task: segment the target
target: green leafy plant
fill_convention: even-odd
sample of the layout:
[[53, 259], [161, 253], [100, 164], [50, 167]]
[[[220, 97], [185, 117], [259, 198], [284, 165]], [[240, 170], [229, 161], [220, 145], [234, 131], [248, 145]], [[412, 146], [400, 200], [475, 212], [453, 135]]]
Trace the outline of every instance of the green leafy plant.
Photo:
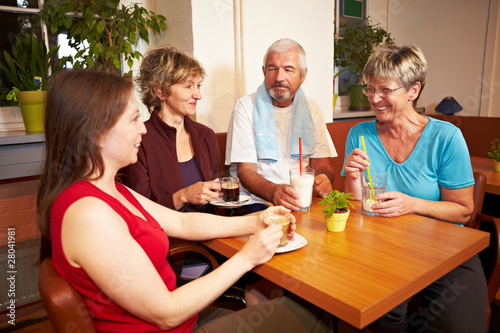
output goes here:
[[6, 94], [5, 99], [6, 101], [15, 102], [13, 103], [18, 103], [17, 94], [17, 92], [21, 92], [20, 91], [17, 87], [13, 87], [11, 91], [7, 94]]
[[[141, 39], [149, 43], [148, 31], [159, 34], [166, 29], [166, 18], [136, 4], [128, 6], [120, 5], [120, 0], [47, 0], [39, 14], [39, 18], [45, 21], [51, 34], [62, 33], [67, 33], [69, 45], [77, 51], [72, 60], [73, 68], [85, 67], [108, 71], [122, 71], [121, 61], [122, 57], [129, 67], [132, 67], [134, 59], [140, 60], [143, 54], [133, 49]], [[130, 71], [123, 74], [132, 74]]]
[[12, 97], [12, 93], [16, 89], [19, 91], [27, 91], [46, 90], [47, 81], [49, 76], [60, 70], [64, 66], [66, 59], [57, 60], [57, 55], [58, 47], [54, 46], [48, 51], [43, 41], [38, 39], [35, 35], [25, 34], [26, 35], [16, 37], [15, 42], [11, 49], [10, 53], [4, 50], [3, 55], [0, 59], [0, 69], [13, 88], [7, 95]]
[[492, 151], [488, 152], [488, 156], [495, 160], [495, 161], [500, 162], [500, 139], [498, 138], [497, 138], [491, 142], [491, 150]]
[[343, 212], [347, 211], [349, 207], [354, 208], [354, 205], [348, 200], [354, 200], [351, 193], [347, 193], [341, 192], [337, 190], [333, 190], [321, 200], [319, 204], [325, 206], [320, 209], [322, 209], [325, 217], [331, 217], [334, 213], [339, 212]]
[[391, 37], [391, 35], [378, 25], [372, 25], [368, 17], [365, 22], [361, 22], [354, 26], [346, 24], [341, 25], [339, 30], [343, 32], [341, 37], [336, 34], [334, 41], [334, 56], [335, 66], [344, 68], [335, 75], [337, 76], [345, 71], [350, 70], [351, 74], [355, 76], [357, 82], [360, 82], [362, 71], [370, 55], [375, 47], [381, 44], [394, 44], [394, 41]]

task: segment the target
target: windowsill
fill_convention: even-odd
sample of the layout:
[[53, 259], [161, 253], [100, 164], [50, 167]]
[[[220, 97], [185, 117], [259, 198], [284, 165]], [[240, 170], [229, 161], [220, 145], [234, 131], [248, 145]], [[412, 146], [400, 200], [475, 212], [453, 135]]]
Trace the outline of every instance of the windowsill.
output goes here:
[[20, 111], [18, 106], [2, 106], [0, 109], [0, 133], [7, 131], [24, 131], [25, 128]]
[[347, 106], [346, 108], [336, 109], [333, 115], [333, 119], [334, 121], [338, 119], [358, 118], [362, 118], [375, 117], [375, 113], [372, 111], [351, 111], [347, 109]]
[[45, 142], [45, 137], [43, 132], [28, 132], [23, 129], [21, 130], [6, 130], [0, 131], [0, 146], [22, 144], [42, 142]]

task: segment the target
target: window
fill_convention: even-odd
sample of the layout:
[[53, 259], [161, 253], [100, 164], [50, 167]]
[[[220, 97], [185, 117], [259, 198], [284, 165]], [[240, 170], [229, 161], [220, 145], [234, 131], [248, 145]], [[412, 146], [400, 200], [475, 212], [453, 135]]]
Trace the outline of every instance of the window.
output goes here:
[[[338, 9], [336, 13], [336, 22], [335, 26], [336, 34], [342, 36], [342, 32], [339, 27], [344, 24], [347, 24], [351, 26], [356, 26], [359, 22], [363, 22], [366, 17], [366, 12], [367, 0], [338, 0], [336, 8]], [[336, 90], [339, 96], [347, 95], [347, 86], [350, 84], [355, 84], [355, 78], [351, 75], [350, 71], [345, 71], [335, 78]], [[336, 71], [334, 75], [342, 70], [344, 68], [335, 68]]]
[[[60, 46], [58, 57], [60, 58], [65, 55], [73, 55], [77, 52], [69, 47], [66, 34], [52, 35], [47, 35], [45, 26], [38, 25], [35, 18], [43, 4], [43, 0], [0, 0], [0, 50], [6, 50], [10, 51], [13, 44], [17, 36], [34, 32], [40, 38], [45, 39], [48, 49], [56, 45]], [[0, 72], [0, 106], [8, 106], [13, 104], [6, 101], [4, 96], [12, 89]], [[70, 63], [67, 63], [66, 67], [71, 68]]]
[[[38, 0], [0, 0], [0, 50], [10, 50], [17, 36], [29, 32], [34, 32], [38, 37], [42, 37], [42, 28], [36, 24], [36, 14], [38, 13], [40, 4]], [[7, 102], [4, 97], [11, 88], [5, 80], [0, 71], [0, 106], [4, 106], [11, 105], [11, 103]]]

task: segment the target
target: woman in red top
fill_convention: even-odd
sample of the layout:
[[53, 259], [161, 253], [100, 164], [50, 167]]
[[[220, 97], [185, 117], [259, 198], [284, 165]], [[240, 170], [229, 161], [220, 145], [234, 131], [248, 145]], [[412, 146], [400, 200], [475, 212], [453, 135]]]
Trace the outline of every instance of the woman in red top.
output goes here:
[[[139, 114], [131, 79], [108, 73], [85, 70], [61, 71], [54, 77], [49, 87], [45, 121], [46, 155], [38, 196], [38, 206], [42, 236], [41, 259], [52, 256], [55, 269], [79, 291], [92, 317], [96, 330], [106, 332], [154, 332], [163, 331], [178, 332], [235, 330], [245, 326], [254, 327], [256, 308], [250, 308], [214, 320], [197, 328], [197, 314], [203, 310], [245, 273], [273, 257], [282, 234], [280, 226], [265, 227], [261, 216], [231, 218], [199, 213], [184, 214], [159, 205], [115, 181], [117, 171], [129, 164], [136, 162], [142, 136], [146, 131]], [[205, 240], [213, 238], [246, 235], [254, 234], [240, 251], [211, 273], [179, 288], [175, 288], [175, 277], [166, 259], [169, 244], [167, 235], [190, 240]], [[268, 311], [259, 323], [259, 331], [282, 329], [289, 331], [329, 330], [322, 321], [299, 305], [287, 299], [270, 301], [266, 306]], [[279, 211], [288, 211], [281, 206], [268, 209]], [[291, 238], [296, 225], [291, 221]]]

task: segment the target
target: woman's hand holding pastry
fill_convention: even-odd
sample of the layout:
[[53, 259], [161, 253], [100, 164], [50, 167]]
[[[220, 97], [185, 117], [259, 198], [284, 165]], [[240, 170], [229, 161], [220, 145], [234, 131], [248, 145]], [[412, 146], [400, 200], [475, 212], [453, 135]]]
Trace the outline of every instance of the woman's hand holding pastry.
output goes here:
[[249, 265], [249, 270], [270, 260], [274, 255], [279, 244], [282, 233], [280, 225], [270, 225], [268, 228], [261, 230], [252, 236], [239, 252], [238, 255], [242, 256], [244, 262]]
[[296, 228], [296, 220], [294, 215], [289, 212], [292, 212], [288, 209], [282, 206], [271, 206], [259, 214], [258, 221], [257, 230], [261, 230], [262, 229], [267, 228], [267, 226], [264, 221], [264, 214], [267, 212], [274, 212], [278, 215], [290, 214], [289, 235], [289, 239], [294, 241], [294, 237]]

